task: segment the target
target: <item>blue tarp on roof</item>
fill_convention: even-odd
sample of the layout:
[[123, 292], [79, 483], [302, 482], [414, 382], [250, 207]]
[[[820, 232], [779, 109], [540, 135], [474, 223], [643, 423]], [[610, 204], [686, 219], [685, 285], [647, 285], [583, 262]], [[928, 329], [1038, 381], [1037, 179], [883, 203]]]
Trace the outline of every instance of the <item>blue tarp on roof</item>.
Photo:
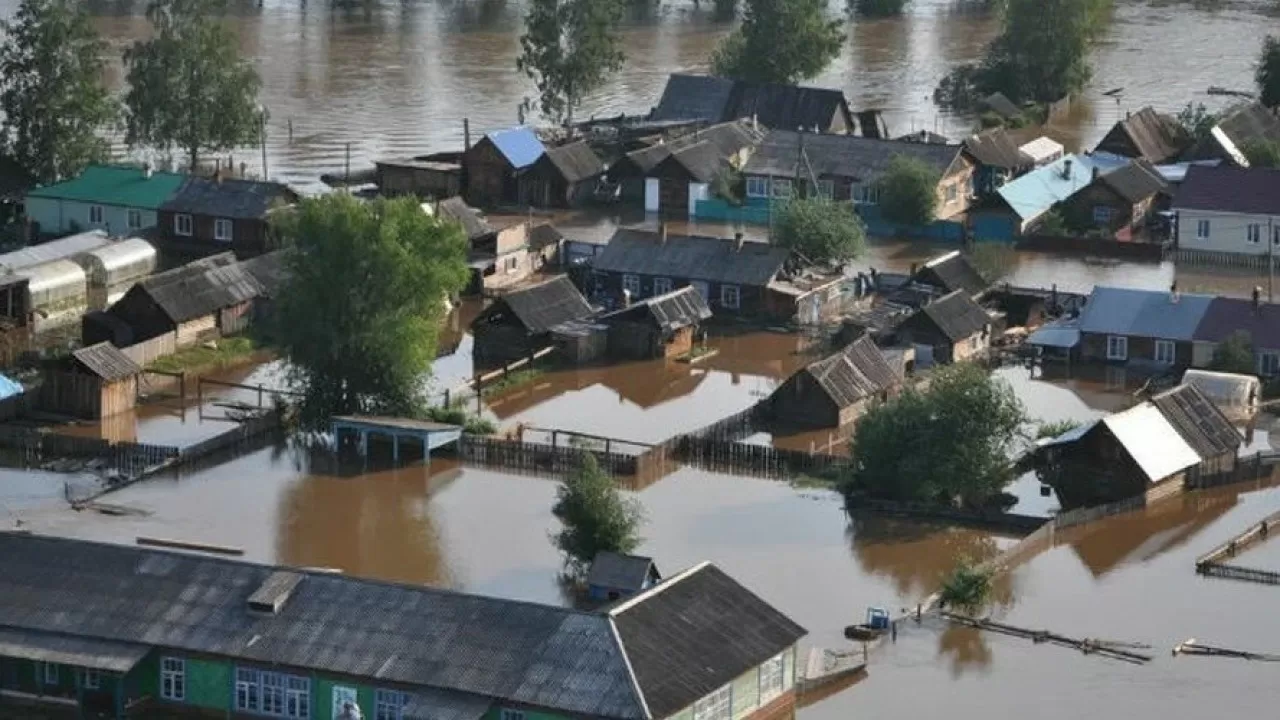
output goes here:
[[1176, 295], [1170, 292], [1096, 286], [1087, 301], [1080, 319], [1080, 330], [1086, 333], [1132, 336], [1179, 341], [1191, 341], [1214, 296], [1183, 293]]
[[0, 374], [0, 400], [7, 399], [23, 393], [24, 389], [21, 384], [4, 375]]
[[1086, 187], [1092, 182], [1094, 168], [1102, 175], [1127, 164], [1130, 159], [1104, 153], [1092, 155], [1069, 155], [1012, 181], [999, 188], [998, 193], [1015, 212], [1025, 225], [1039, 217], [1053, 207]]
[[545, 147], [531, 128], [519, 126], [489, 133], [485, 136], [493, 143], [515, 169], [522, 169], [532, 165], [545, 153]]

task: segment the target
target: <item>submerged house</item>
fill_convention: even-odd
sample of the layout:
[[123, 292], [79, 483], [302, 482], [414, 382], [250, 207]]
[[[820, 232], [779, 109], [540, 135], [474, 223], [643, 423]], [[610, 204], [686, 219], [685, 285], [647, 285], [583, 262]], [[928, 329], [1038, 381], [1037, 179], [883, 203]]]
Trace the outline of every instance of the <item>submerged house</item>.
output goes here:
[[1035, 163], [1020, 150], [1018, 144], [1009, 131], [1003, 128], [993, 128], [968, 137], [963, 143], [964, 148], [977, 165], [975, 172], [973, 185], [975, 193], [980, 197], [993, 193], [1000, 187], [1033, 168]]
[[835, 89], [760, 83], [709, 76], [682, 74], [672, 74], [657, 105], [650, 113], [650, 121], [700, 121], [711, 124], [751, 118], [770, 129], [803, 130], [810, 132], [842, 134], [856, 132], [857, 126], [843, 92]]
[[1049, 212], [1093, 183], [1096, 176], [1122, 166], [1129, 161], [1117, 156], [1103, 156], [1069, 155], [1038, 168], [998, 188], [994, 200], [971, 213], [970, 220], [974, 236], [986, 240], [1008, 240], [1033, 231]]
[[331, 720], [350, 702], [368, 719], [597, 718], [604, 720], [728, 720], [733, 717], [764, 720], [794, 713], [797, 643], [806, 631], [712, 564], [704, 563], [672, 576], [623, 601], [593, 612], [288, 567], [261, 565], [221, 558], [18, 533], [0, 533], [0, 666], [6, 706], [20, 696], [28, 703], [119, 718], [158, 716], [265, 716]]
[[26, 195], [25, 212], [38, 234], [57, 236], [95, 229], [118, 235], [133, 233], [157, 226], [159, 209], [189, 179], [185, 175], [152, 171], [149, 167], [94, 165], [85, 169], [78, 177], [30, 190]]
[[917, 268], [909, 277], [906, 284], [931, 288], [939, 296], [959, 291], [976, 300], [982, 299], [991, 285], [960, 251], [953, 251], [928, 260]]
[[1260, 298], [1254, 301], [1233, 298], [1215, 297], [1210, 300], [1192, 335], [1193, 345], [1190, 365], [1199, 368], [1208, 368], [1219, 345], [1238, 332], [1248, 336], [1253, 350], [1257, 375], [1267, 378], [1273, 378], [1280, 374], [1280, 306], [1262, 302]]
[[499, 296], [477, 316], [472, 325], [474, 340], [474, 353], [477, 361], [487, 364], [498, 365], [525, 357], [551, 344], [551, 333], [557, 325], [583, 320], [594, 314], [594, 310], [567, 276], [559, 276], [537, 284], [513, 290]]
[[692, 351], [696, 333], [701, 323], [712, 317], [712, 311], [701, 294], [691, 286], [687, 285], [665, 294], [644, 299], [624, 308], [600, 317], [599, 322], [608, 326], [608, 348], [611, 356], [622, 359], [672, 358]]
[[775, 390], [767, 402], [774, 419], [788, 425], [807, 427], [841, 427], [849, 424], [863, 414], [871, 403], [884, 401], [897, 392], [903, 381], [903, 373], [891, 364], [868, 335], [863, 335], [840, 351], [806, 366], [798, 371]]
[[1266, 107], [1258, 101], [1237, 106], [1224, 113], [1208, 135], [1198, 142], [1184, 158], [1192, 161], [1217, 159], [1236, 166], [1249, 167], [1243, 150], [1250, 145], [1269, 142], [1280, 142], [1280, 110]]
[[527, 202], [521, 192], [521, 176], [530, 169], [543, 155], [546, 149], [542, 141], [531, 127], [519, 126], [488, 133], [465, 152], [463, 162], [466, 181], [466, 198], [471, 204], [482, 207]]
[[1155, 111], [1152, 107], [1147, 106], [1135, 113], [1127, 114], [1125, 119], [1118, 121], [1095, 147], [1095, 152], [1105, 152], [1126, 157], [1143, 160], [1153, 166], [1176, 161], [1190, 146], [1193, 140], [1175, 116]]
[[171, 246], [185, 251], [198, 250], [220, 252], [230, 249], [241, 259], [267, 252], [274, 245], [270, 237], [269, 217], [278, 209], [293, 205], [299, 200], [298, 194], [283, 184], [272, 182], [215, 177], [209, 178], [189, 176], [159, 208], [157, 229], [160, 237]]
[[948, 364], [980, 356], [988, 350], [992, 337], [993, 317], [964, 291], [958, 290], [923, 305], [898, 326], [896, 334], [901, 343], [914, 345], [916, 361], [925, 367], [933, 363]]
[[375, 177], [380, 193], [387, 195], [413, 195], [424, 199], [453, 197], [462, 194], [462, 154], [445, 152], [397, 159], [380, 160], [375, 162], [376, 173]]
[[592, 601], [603, 602], [614, 601], [633, 596], [656, 585], [662, 578], [652, 558], [606, 551], [602, 551], [596, 554], [586, 577], [588, 596]]
[[90, 420], [96, 420], [132, 410], [135, 406], [138, 389], [138, 378], [143, 371], [140, 366], [110, 343], [103, 342], [76, 350], [70, 357], [45, 369], [39, 393], [39, 405], [42, 410]]
[[591, 197], [599, 180], [608, 169], [584, 139], [556, 147], [547, 147], [543, 154], [521, 178], [522, 188], [520, 193], [524, 202], [538, 207], [551, 208], [569, 208], [578, 206]]
[[1212, 301], [1213, 296], [1098, 286], [1093, 289], [1080, 315], [1080, 356], [1087, 361], [1101, 361], [1151, 367], [1187, 367], [1193, 363], [1193, 348], [1196, 332]]
[[[759, 126], [748, 120], [734, 120], [702, 128], [698, 128], [679, 136], [630, 151], [614, 162], [607, 171], [610, 181], [620, 184], [622, 200], [630, 202], [643, 202], [647, 212], [658, 212], [661, 208], [661, 175], [655, 173], [655, 169], [673, 154], [698, 144], [707, 143], [714, 147], [724, 166], [740, 168], [763, 136]], [[685, 205], [673, 206], [673, 212], [678, 212]], [[693, 194], [698, 197], [702, 193], [695, 188]]]
[[1089, 225], [1108, 234], [1128, 238], [1134, 230], [1142, 228], [1163, 199], [1168, 196], [1169, 186], [1154, 167], [1144, 160], [1137, 159], [1105, 172], [1095, 165], [1091, 182], [1064, 202], [1062, 209], [1064, 215], [1075, 220], [1075, 225], [1082, 226]]
[[1171, 203], [1172, 210], [1177, 217], [1176, 242], [1178, 249], [1195, 251], [1228, 259], [1253, 256], [1266, 265], [1266, 257], [1275, 253], [1274, 248], [1280, 245], [1280, 168], [1245, 168], [1224, 164], [1216, 167], [1190, 165]]

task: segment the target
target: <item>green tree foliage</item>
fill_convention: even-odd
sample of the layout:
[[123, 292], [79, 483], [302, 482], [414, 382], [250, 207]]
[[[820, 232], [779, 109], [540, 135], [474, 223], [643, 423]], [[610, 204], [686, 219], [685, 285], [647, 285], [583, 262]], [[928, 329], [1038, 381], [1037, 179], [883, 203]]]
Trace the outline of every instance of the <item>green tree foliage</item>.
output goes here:
[[745, 0], [742, 23], [720, 43], [712, 58], [712, 72], [719, 76], [756, 82], [792, 84], [817, 76], [838, 56], [844, 40], [843, 24], [828, 17], [824, 0]]
[[1013, 470], [1010, 458], [1023, 437], [1024, 409], [1010, 386], [975, 364], [963, 363], [942, 367], [931, 375], [927, 389], [909, 388], [892, 400], [872, 407], [859, 422], [852, 467], [840, 481], [842, 490], [849, 495], [864, 494], [877, 499], [973, 507], [986, 506], [1012, 480]]
[[1280, 167], [1280, 142], [1264, 140], [1257, 140], [1243, 144], [1241, 151], [1249, 162], [1250, 167], [1276, 168]]
[[860, 256], [866, 249], [865, 227], [850, 203], [818, 197], [796, 197], [787, 201], [775, 212], [772, 239], [774, 244], [797, 251], [810, 261], [817, 263], [843, 263]]
[[525, 18], [525, 32], [521, 37], [522, 53], [517, 60], [517, 68], [533, 79], [539, 93], [539, 106], [543, 114], [554, 121], [572, 123], [574, 111], [586, 95], [598, 88], [621, 67], [624, 59], [617, 37], [617, 27], [623, 12], [623, 4], [617, 0], [530, 0]]
[[1014, 268], [1017, 262], [1017, 254], [1013, 247], [1008, 244], [1000, 242], [980, 242], [964, 254], [967, 260], [987, 282], [993, 284], [1002, 279]]
[[1176, 116], [1178, 121], [1193, 139], [1198, 141], [1207, 137], [1220, 120], [1220, 115], [1209, 111], [1202, 103], [1188, 103]]
[[95, 33], [83, 5], [75, 0], [23, 0], [12, 19], [0, 23], [0, 33], [5, 39], [0, 48], [0, 151], [10, 156], [37, 181], [47, 183], [77, 174], [88, 164], [106, 158], [108, 146], [101, 133], [116, 121], [118, 108], [102, 83], [106, 45]]
[[977, 73], [977, 82], [986, 93], [1000, 91], [1015, 101], [1052, 102], [1081, 90], [1092, 74], [1087, 60], [1090, 43], [1096, 28], [1098, 7], [1094, 0], [1009, 0], [1004, 12], [1002, 32], [990, 45]]
[[879, 182], [880, 198], [879, 205], [885, 219], [901, 225], [924, 226], [935, 221], [937, 202], [937, 188], [940, 177], [938, 173], [918, 159], [904, 155], [897, 155], [892, 158], [884, 175]]
[[850, 0], [851, 9], [857, 15], [869, 18], [891, 17], [902, 14], [909, 0]]
[[612, 477], [601, 469], [594, 455], [582, 451], [578, 467], [567, 475], [557, 490], [557, 499], [552, 511], [564, 527], [553, 536], [554, 545], [565, 555], [565, 565], [571, 576], [580, 578], [598, 553], [602, 551], [629, 553], [640, 544], [639, 529], [643, 521], [643, 511], [636, 499], [623, 497]]
[[1211, 369], [1222, 372], [1252, 375], [1256, 373], [1253, 342], [1250, 333], [1242, 330], [1233, 333], [1225, 339], [1215, 348], [1210, 365]]
[[1056, 438], [1081, 426], [1080, 422], [1072, 420], [1059, 420], [1061, 421], [1042, 422], [1037, 426], [1036, 433], [1036, 439]]
[[277, 228], [290, 246], [289, 277], [278, 299], [273, 334], [297, 384], [305, 391], [301, 420], [305, 428], [322, 428], [332, 415], [357, 413], [415, 415], [423, 411], [423, 392], [436, 352], [437, 334], [446, 313], [446, 297], [466, 286], [466, 235], [455, 223], [429, 217], [413, 199], [377, 200], [366, 203], [341, 193], [303, 201]]
[[1275, 107], [1280, 106], [1280, 37], [1268, 35], [1264, 40], [1255, 74], [1255, 79], [1258, 89], [1260, 101], [1268, 107]]
[[991, 596], [993, 589], [993, 572], [968, 561], [963, 561], [945, 578], [939, 593], [939, 599], [944, 606], [958, 609], [971, 615], [979, 612]]
[[150, 39], [137, 42], [123, 53], [129, 88], [126, 97], [126, 141], [132, 146], [150, 146], [168, 151], [174, 147], [184, 152], [194, 170], [202, 151], [219, 152], [255, 142], [259, 137], [263, 115], [256, 102], [261, 81], [251, 63], [241, 58], [231, 31], [220, 21], [221, 0], [153, 0], [145, 12], [155, 31]]

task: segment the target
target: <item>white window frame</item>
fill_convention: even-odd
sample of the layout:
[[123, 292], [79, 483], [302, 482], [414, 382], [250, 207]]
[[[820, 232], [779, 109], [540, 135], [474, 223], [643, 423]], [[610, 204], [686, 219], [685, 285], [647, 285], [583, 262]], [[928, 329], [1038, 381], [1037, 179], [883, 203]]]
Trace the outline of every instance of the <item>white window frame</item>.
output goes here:
[[1095, 223], [1099, 223], [1103, 224], [1110, 223], [1112, 219], [1112, 210], [1109, 206], [1103, 205], [1095, 205], [1092, 210], [1093, 219]]
[[741, 288], [737, 285], [725, 284], [720, 286], [720, 306], [730, 309], [739, 309], [741, 306]]
[[507, 708], [501, 708], [499, 716], [499, 720], [526, 720], [526, 714], [524, 711]]
[[824, 178], [817, 181], [817, 196], [829, 200], [834, 199], [834, 194], [835, 184], [833, 180]]
[[175, 214], [174, 219], [174, 231], [176, 235], [187, 237], [193, 236], [193, 217], [189, 214]]
[[84, 670], [82, 677], [82, 688], [89, 690], [97, 690], [101, 688], [101, 674], [95, 670]]
[[1259, 352], [1257, 355], [1257, 366], [1259, 375], [1266, 377], [1271, 377], [1280, 374], [1280, 353], [1274, 352]]
[[142, 228], [142, 211], [137, 209], [128, 209], [126, 212], [126, 221], [127, 229], [132, 230], [138, 230]]
[[773, 178], [771, 184], [771, 197], [780, 199], [792, 197], [794, 190], [792, 180], [787, 178]]
[[639, 298], [641, 291], [641, 285], [640, 276], [633, 274], [624, 274], [622, 278], [622, 287], [624, 292], [630, 292], [632, 298]]
[[303, 676], [239, 666], [235, 668], [235, 691], [233, 701], [236, 710], [258, 715], [305, 720], [311, 719], [311, 679]]
[[173, 701], [185, 701], [185, 660], [181, 658], [169, 657], [161, 657], [161, 663], [160, 694], [162, 699]]
[[663, 277], [655, 277], [652, 281], [653, 290], [652, 294], [655, 296], [666, 294], [672, 291], [673, 285], [671, 278]]
[[43, 665], [43, 685], [57, 685], [59, 682], [59, 667], [57, 663], [45, 662]]
[[1253, 223], [1246, 225], [1246, 241], [1250, 244], [1259, 244], [1261, 240], [1261, 225], [1256, 223]]
[[104, 209], [102, 205], [94, 204], [88, 207], [88, 223], [91, 225], [102, 225], [104, 221]]
[[768, 198], [770, 195], [770, 178], [759, 176], [748, 176], [746, 179], [746, 193], [748, 197], [761, 198]]
[[308, 720], [311, 716], [310, 712], [311, 682], [309, 678], [303, 676], [287, 675], [285, 691], [285, 717], [300, 720]]
[[1174, 341], [1157, 339], [1154, 343], [1154, 359], [1156, 363], [1167, 365], [1173, 365], [1176, 361], [1176, 345]]
[[375, 694], [374, 710], [372, 720], [402, 720], [403, 710], [410, 702], [411, 696], [407, 693], [395, 690], [376, 689]]
[[1196, 239], [1208, 239], [1211, 235], [1211, 224], [1209, 219], [1198, 219], [1196, 227]]
[[785, 671], [784, 654], [781, 653], [761, 664], [759, 668], [759, 704], [762, 706], [773, 699], [781, 695], [785, 690]]
[[231, 242], [234, 236], [234, 224], [231, 219], [223, 218], [215, 218], [214, 223], [214, 239], [218, 241]]
[[1128, 339], [1126, 336], [1108, 335], [1107, 339], [1106, 356], [1108, 360], [1117, 360], [1124, 361], [1128, 359], [1127, 345]]
[[726, 685], [698, 700], [694, 705], [693, 716], [692, 720], [728, 720], [732, 717], [731, 684]]
[[878, 205], [880, 195], [878, 186], [873, 183], [855, 184], [851, 193], [854, 204], [859, 205]]

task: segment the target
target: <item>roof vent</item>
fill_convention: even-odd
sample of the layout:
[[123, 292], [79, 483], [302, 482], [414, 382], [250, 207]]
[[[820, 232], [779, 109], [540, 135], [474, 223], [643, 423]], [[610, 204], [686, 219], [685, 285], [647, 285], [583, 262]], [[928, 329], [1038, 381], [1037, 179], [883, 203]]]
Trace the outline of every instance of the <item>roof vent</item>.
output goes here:
[[252, 611], [270, 614], [278, 614], [304, 577], [301, 573], [285, 571], [274, 571], [248, 599], [248, 607]]

